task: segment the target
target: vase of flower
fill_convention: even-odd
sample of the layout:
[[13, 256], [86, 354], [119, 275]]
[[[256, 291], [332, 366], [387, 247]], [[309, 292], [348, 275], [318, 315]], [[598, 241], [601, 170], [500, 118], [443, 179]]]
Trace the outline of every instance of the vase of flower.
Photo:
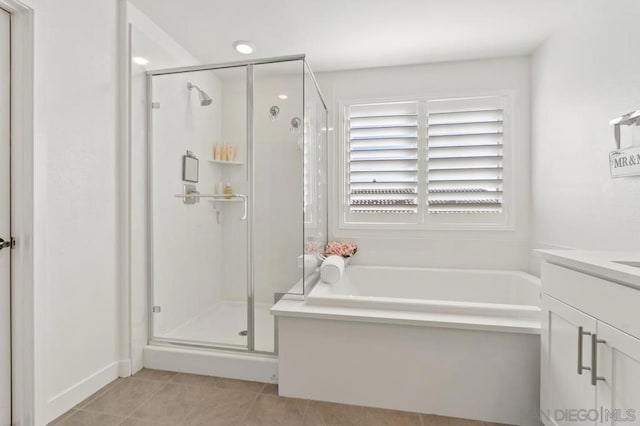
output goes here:
[[345, 267], [349, 262], [350, 258], [354, 256], [357, 252], [357, 245], [354, 243], [349, 241], [345, 242], [339, 242], [336, 241], [328, 243], [325, 249], [326, 256], [335, 255], [343, 257], [345, 263]]

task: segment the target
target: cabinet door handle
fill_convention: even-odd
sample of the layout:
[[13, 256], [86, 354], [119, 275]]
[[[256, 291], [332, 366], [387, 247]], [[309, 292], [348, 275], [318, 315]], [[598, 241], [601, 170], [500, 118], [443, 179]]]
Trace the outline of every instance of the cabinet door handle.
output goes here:
[[591, 384], [596, 387], [598, 381], [605, 381], [605, 377], [599, 377], [597, 374], [597, 343], [606, 343], [606, 340], [598, 339], [595, 333], [591, 336], [591, 357], [592, 361], [591, 372]]
[[577, 373], [581, 376], [583, 371], [588, 371], [592, 369], [587, 366], [583, 366], [583, 336], [588, 335], [586, 336], [592, 335], [592, 333], [585, 331], [582, 326], [578, 326], [578, 350]]

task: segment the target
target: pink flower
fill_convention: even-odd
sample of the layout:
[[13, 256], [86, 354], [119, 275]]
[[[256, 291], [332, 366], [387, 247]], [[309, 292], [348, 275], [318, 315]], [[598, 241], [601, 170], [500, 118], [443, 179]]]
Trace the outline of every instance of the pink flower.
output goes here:
[[326, 255], [336, 255], [344, 257], [350, 257], [356, 254], [357, 250], [357, 245], [352, 242], [338, 242], [334, 241], [327, 244], [325, 251]]

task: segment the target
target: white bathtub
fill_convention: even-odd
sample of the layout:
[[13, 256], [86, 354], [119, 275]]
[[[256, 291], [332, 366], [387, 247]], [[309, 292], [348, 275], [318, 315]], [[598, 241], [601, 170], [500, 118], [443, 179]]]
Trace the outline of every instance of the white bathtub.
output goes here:
[[318, 305], [344, 307], [466, 315], [477, 315], [489, 317], [506, 317], [539, 321], [540, 317], [540, 280], [530, 275], [515, 271], [493, 271], [371, 266], [348, 266], [340, 282], [332, 284], [319, 282], [307, 296], [306, 303], [310, 305]]
[[365, 266], [348, 266], [340, 282], [334, 284], [318, 283], [303, 300], [282, 299], [271, 310], [279, 319], [279, 389], [281, 395], [286, 396], [428, 413], [515, 425], [539, 425], [540, 282], [537, 278], [521, 272]]

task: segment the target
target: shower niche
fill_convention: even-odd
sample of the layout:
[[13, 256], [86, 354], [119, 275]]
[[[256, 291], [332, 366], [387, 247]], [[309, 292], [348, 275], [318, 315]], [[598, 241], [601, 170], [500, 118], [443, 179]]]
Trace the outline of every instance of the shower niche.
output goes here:
[[[269, 354], [277, 353], [274, 320], [268, 311], [281, 294], [303, 294], [317, 279], [313, 262], [299, 261], [310, 257], [309, 247], [324, 246], [327, 236], [326, 186], [327, 111], [314, 78], [303, 55], [238, 63], [166, 69], [147, 71], [147, 146], [148, 324], [150, 345], [173, 345], [204, 349], [222, 349]], [[185, 177], [180, 160], [186, 151], [199, 160], [196, 183], [192, 171]]]

